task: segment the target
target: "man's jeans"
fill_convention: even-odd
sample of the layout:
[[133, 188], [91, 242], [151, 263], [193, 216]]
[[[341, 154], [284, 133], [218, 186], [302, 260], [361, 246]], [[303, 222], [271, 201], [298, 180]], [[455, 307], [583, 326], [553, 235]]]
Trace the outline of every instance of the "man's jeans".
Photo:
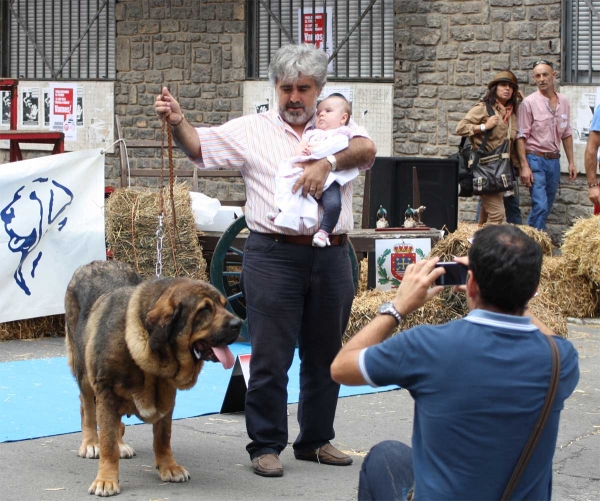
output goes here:
[[539, 230], [545, 230], [547, 218], [552, 208], [559, 185], [560, 181], [560, 163], [559, 159], [548, 159], [532, 154], [527, 154], [527, 160], [532, 171], [534, 179], [533, 185], [530, 189], [532, 207], [527, 220], [527, 225], [531, 226]]
[[372, 448], [363, 463], [359, 478], [358, 501], [377, 501], [381, 500], [392, 501], [400, 500], [404, 501], [414, 482], [412, 458], [412, 449], [402, 442], [389, 440], [379, 443]]

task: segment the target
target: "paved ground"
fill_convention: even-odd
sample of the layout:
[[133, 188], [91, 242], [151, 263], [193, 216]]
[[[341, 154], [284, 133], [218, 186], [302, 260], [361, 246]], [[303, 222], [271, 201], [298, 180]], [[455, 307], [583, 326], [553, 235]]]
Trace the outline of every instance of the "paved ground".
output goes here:
[[[193, 480], [184, 484], [162, 484], [153, 468], [151, 426], [145, 425], [127, 427], [125, 438], [138, 452], [133, 459], [121, 461], [120, 471], [122, 492], [117, 499], [162, 501], [167, 500], [189, 501], [201, 499], [206, 501], [299, 499], [336, 501], [356, 499], [358, 476], [363, 457], [373, 444], [390, 437], [410, 442], [412, 427], [413, 403], [407, 392], [400, 390], [340, 399], [336, 422], [337, 437], [333, 444], [354, 456], [354, 465], [347, 467], [326, 466], [295, 460], [289, 447], [281, 454], [286, 474], [281, 478], [267, 479], [253, 475], [245, 447], [247, 441], [243, 414], [217, 415], [174, 421], [172, 444], [176, 459], [190, 471]], [[600, 497], [600, 327], [587, 324], [569, 326], [570, 338], [579, 350], [581, 379], [575, 393], [567, 402], [563, 412], [554, 464], [554, 500], [597, 501]], [[76, 454], [80, 439], [80, 433], [0, 445], [0, 499], [4, 501], [69, 501], [91, 499], [85, 492], [96, 474], [97, 461], [78, 458]], [[63, 339], [46, 339], [37, 341], [15, 341], [0, 343], [0, 362], [64, 355]], [[297, 405], [289, 405], [290, 438], [294, 438], [298, 430], [296, 419]]]

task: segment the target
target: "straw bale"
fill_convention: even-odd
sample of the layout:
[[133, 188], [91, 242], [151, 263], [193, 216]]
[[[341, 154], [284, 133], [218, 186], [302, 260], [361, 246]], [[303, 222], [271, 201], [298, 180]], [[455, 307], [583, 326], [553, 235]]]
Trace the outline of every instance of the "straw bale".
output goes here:
[[540, 296], [538, 295], [529, 302], [529, 311], [555, 333], [563, 337], [567, 337], [567, 324], [566, 317], [559, 313], [556, 308], [550, 308], [540, 301]]
[[[451, 288], [447, 288], [423, 306], [405, 317], [402, 326], [402, 331], [421, 324], [439, 325], [464, 316], [467, 312], [465, 293], [453, 293]], [[394, 298], [396, 291], [383, 291], [376, 289], [367, 291], [360, 296], [355, 297], [352, 307], [348, 326], [344, 335], [343, 342], [345, 343], [376, 316], [378, 308], [381, 304]]]
[[365, 258], [359, 262], [359, 274], [358, 285], [357, 290], [355, 295], [358, 296], [362, 295], [363, 293], [367, 291], [368, 283], [368, 259]]
[[595, 316], [598, 309], [599, 294], [597, 286], [584, 277], [576, 274], [569, 268], [567, 259], [563, 256], [544, 257], [538, 295], [531, 301], [543, 306], [549, 311], [553, 311], [564, 317], [587, 318]]
[[474, 234], [480, 227], [476, 224], [464, 223], [460, 223], [457, 228], [453, 233], [449, 233], [445, 238], [438, 240], [432, 249], [429, 255], [431, 257], [439, 257], [441, 261], [452, 261], [454, 256], [466, 256], [470, 247], [468, 239], [472, 238]]
[[592, 217], [578, 219], [572, 227], [565, 232], [563, 243], [561, 247], [561, 253], [567, 262], [569, 267], [577, 274], [585, 277], [596, 284], [600, 284], [600, 216], [592, 216]]
[[[430, 253], [429, 257], [439, 257], [441, 261], [452, 261], [454, 256], [467, 256], [470, 246], [469, 239], [472, 238], [476, 231], [482, 228], [479, 225], [471, 223], [460, 223], [455, 231], [437, 242]], [[538, 243], [541, 247], [544, 255], [551, 256], [553, 247], [551, 239], [547, 234], [529, 226], [523, 225], [516, 226]]]
[[[451, 288], [447, 288], [423, 306], [404, 318], [401, 330], [405, 330], [422, 324], [437, 325], [444, 324], [450, 321], [464, 317], [468, 312], [465, 293], [454, 293]], [[355, 298], [352, 306], [349, 323], [343, 338], [343, 344], [348, 341], [374, 318], [376, 317], [378, 308], [381, 304], [394, 298], [396, 291], [382, 291], [376, 289], [370, 290]], [[529, 308], [533, 314], [557, 334], [567, 336], [566, 314], [562, 312], [555, 302], [548, 300], [550, 288], [540, 287], [540, 293], [530, 301]], [[547, 269], [552, 270], [555, 265], [548, 265]]]
[[64, 336], [65, 330], [64, 315], [54, 315], [30, 319], [8, 322], [0, 324], [0, 341], [8, 340], [27, 339], [31, 339], [45, 337], [60, 337]]
[[554, 247], [551, 239], [547, 233], [527, 225], [515, 225], [522, 231], [540, 245], [544, 256], [552, 256], [552, 252]]
[[[142, 191], [126, 188], [121, 188], [112, 193], [106, 207], [106, 234], [108, 243], [115, 259], [133, 265], [143, 276], [147, 277], [156, 275], [157, 253], [157, 231], [159, 227], [159, 192], [148, 190]], [[168, 187], [164, 189], [164, 204], [165, 216], [163, 220], [162, 276], [186, 276], [197, 279], [206, 280], [206, 262], [203, 256], [193, 215], [188, 187], [182, 183], [175, 183], [173, 194], [178, 231], [174, 231], [170, 197]]]

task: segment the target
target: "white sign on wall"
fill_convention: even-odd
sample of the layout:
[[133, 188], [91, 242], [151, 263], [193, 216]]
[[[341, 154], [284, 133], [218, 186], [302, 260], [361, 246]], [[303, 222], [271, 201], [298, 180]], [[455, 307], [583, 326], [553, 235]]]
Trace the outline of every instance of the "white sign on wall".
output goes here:
[[68, 283], [77, 267], [94, 260], [106, 259], [104, 224], [104, 157], [99, 149], [47, 156], [2, 165], [0, 171], [0, 284], [0, 322], [4, 322], [64, 313], [64, 296]]
[[56, 83], [50, 82], [50, 129], [59, 132], [64, 132], [65, 136], [65, 141], [77, 141], [76, 106], [77, 88], [75, 84], [63, 83]]
[[379, 239], [375, 241], [376, 288], [384, 291], [388, 291], [398, 287], [400, 284], [406, 269], [409, 265], [427, 257], [431, 250], [431, 240], [428, 238], [415, 238], [407, 239], [400, 238], [396, 239]]

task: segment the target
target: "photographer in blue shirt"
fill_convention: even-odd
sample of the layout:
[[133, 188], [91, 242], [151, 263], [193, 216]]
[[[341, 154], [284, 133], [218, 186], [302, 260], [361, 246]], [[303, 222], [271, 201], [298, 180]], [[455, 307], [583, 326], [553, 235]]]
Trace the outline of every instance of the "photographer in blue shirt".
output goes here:
[[[542, 253], [540, 246], [517, 227], [510, 225], [489, 225], [476, 233], [467, 258], [455, 259], [469, 267], [466, 284], [459, 289], [466, 291], [469, 314], [462, 319], [435, 326], [420, 325], [389, 337], [400, 325], [403, 317], [417, 309], [443, 289], [433, 284], [445, 271], [435, 267], [438, 258], [423, 260], [409, 266], [394, 299], [380, 308], [380, 315], [358, 333], [342, 348], [331, 367], [332, 378], [341, 384], [382, 386], [396, 384], [409, 391], [415, 402], [412, 447], [391, 439], [374, 446], [362, 465], [358, 500], [404, 500], [409, 492], [415, 500], [488, 500], [501, 498], [542, 408], [549, 384], [552, 366], [551, 350], [545, 336], [552, 332], [527, 312], [527, 304], [537, 290], [541, 273]], [[578, 353], [568, 340], [556, 337], [561, 363], [559, 386], [546, 426], [511, 499], [550, 500], [552, 487], [552, 461], [556, 444], [560, 412], [579, 380]]]

